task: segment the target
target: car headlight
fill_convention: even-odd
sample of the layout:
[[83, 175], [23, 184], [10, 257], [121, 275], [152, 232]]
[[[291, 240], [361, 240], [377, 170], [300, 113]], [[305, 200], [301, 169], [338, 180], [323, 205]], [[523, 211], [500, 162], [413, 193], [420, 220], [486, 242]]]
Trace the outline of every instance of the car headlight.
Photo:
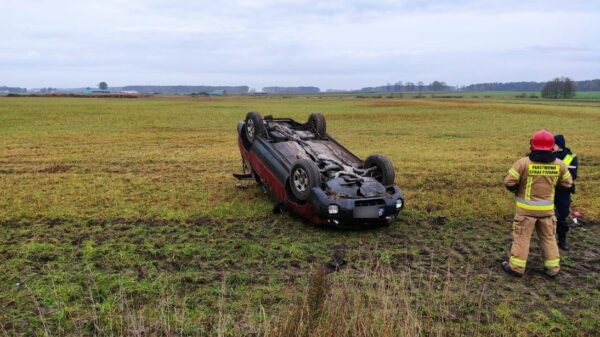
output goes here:
[[397, 199], [396, 204], [396, 209], [398, 210], [402, 208], [403, 204], [403, 200], [401, 199]]
[[340, 213], [339, 212], [339, 207], [336, 205], [329, 205], [328, 208], [328, 213], [331, 215]]

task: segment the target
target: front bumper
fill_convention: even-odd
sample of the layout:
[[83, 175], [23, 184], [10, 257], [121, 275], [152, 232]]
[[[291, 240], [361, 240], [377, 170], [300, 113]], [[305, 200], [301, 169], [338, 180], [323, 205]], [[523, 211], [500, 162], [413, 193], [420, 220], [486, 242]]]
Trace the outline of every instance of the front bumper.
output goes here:
[[[313, 196], [312, 201], [319, 216], [324, 222], [336, 226], [358, 226], [385, 225], [394, 223], [399, 213], [404, 207], [404, 197], [400, 190], [397, 186], [391, 186], [389, 192], [385, 196], [369, 198], [358, 198], [356, 199], [342, 198], [333, 199], [326, 195], [322, 189], [315, 187], [312, 191]], [[377, 207], [378, 212], [374, 216], [368, 217], [358, 217], [356, 213], [360, 214], [356, 209], [362, 207]], [[337, 214], [329, 214], [329, 207], [332, 205], [337, 205], [339, 210]], [[402, 200], [402, 206], [397, 209], [397, 200]]]

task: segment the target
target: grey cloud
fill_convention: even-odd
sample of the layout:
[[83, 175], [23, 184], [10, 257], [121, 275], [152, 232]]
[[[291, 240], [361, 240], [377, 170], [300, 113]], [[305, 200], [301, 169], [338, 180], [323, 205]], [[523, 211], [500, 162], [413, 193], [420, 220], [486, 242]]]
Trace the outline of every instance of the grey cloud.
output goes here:
[[[600, 6], [594, 1], [573, 1], [566, 3], [553, 0], [526, 2], [510, 0], [502, 2], [474, 1], [435, 2], [431, 1], [336, 1], [294, 0], [285, 2], [272, 0], [210, 2], [148, 0], [62, 1], [43, 1], [5, 4], [0, 18], [9, 33], [0, 42], [0, 84], [28, 86], [78, 86], [96, 83], [100, 77], [117, 85], [136, 83], [161, 84], [201, 84], [209, 80], [213, 84], [247, 84], [258, 87], [269, 85], [317, 85], [322, 87], [354, 88], [400, 80], [427, 81], [438, 79], [457, 84], [481, 81], [538, 80], [555, 76], [555, 70], [582, 79], [600, 76], [600, 64], [591, 60], [600, 52], [599, 23]], [[555, 30], [556, 21], [573, 23]]]

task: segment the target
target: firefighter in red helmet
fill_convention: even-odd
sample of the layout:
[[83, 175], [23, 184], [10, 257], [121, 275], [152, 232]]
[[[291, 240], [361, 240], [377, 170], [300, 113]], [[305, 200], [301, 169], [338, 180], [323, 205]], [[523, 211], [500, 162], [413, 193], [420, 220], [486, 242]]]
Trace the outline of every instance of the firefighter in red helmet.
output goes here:
[[507, 189], [516, 194], [516, 213], [513, 223], [513, 240], [509, 260], [502, 263], [502, 269], [508, 273], [517, 276], [522, 276], [525, 272], [531, 236], [535, 228], [538, 235], [545, 260], [544, 264], [546, 274], [552, 277], [556, 276], [560, 269], [559, 265], [560, 259], [557, 244], [555, 239], [556, 225], [556, 219], [554, 211], [554, 199], [555, 187], [569, 189], [574, 182], [567, 167], [561, 160], [557, 159], [553, 152], [554, 142], [554, 136], [545, 129], [534, 133], [530, 140], [530, 154], [516, 161], [505, 177], [504, 182]]

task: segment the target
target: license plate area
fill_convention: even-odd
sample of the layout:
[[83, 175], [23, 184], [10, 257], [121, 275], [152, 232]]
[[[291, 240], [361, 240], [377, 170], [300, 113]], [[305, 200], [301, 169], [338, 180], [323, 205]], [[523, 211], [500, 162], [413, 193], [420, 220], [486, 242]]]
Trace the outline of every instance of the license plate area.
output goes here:
[[375, 206], [365, 206], [355, 207], [353, 213], [353, 217], [359, 219], [376, 219], [382, 216], [383, 215], [382, 213], [383, 209], [379, 206], [373, 205]]

